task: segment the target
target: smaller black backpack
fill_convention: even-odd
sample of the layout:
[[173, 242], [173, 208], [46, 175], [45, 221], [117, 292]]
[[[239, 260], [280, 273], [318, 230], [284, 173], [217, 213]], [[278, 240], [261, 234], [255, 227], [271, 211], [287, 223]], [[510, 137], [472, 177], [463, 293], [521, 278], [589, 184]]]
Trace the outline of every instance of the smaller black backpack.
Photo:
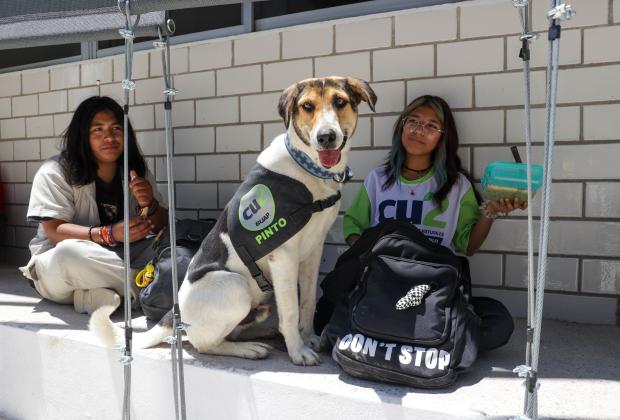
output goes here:
[[[333, 272], [326, 277], [322, 288], [331, 293], [335, 309], [325, 333], [333, 345], [332, 356], [342, 369], [353, 376], [423, 388], [436, 388], [449, 386], [455, 381], [458, 373], [470, 367], [476, 359], [478, 346], [479, 320], [469, 304], [470, 296], [459, 257], [446, 248], [431, 242], [411, 224], [402, 222], [390, 221], [367, 231], [349, 251], [341, 256]], [[335, 297], [328, 283], [340, 280], [340, 288], [351, 280], [349, 275], [356, 276], [354, 289], [346, 296]]]
[[[154, 321], [159, 321], [173, 306], [172, 266], [171, 249], [167, 240], [157, 244], [157, 256], [149, 262], [154, 265], [154, 280], [140, 291], [139, 300], [143, 312], [148, 319]], [[188, 268], [190, 261], [199, 248], [201, 243], [215, 224], [215, 219], [196, 220], [184, 219], [176, 222], [175, 228], [176, 232], [176, 260], [178, 285], [181, 286]]]

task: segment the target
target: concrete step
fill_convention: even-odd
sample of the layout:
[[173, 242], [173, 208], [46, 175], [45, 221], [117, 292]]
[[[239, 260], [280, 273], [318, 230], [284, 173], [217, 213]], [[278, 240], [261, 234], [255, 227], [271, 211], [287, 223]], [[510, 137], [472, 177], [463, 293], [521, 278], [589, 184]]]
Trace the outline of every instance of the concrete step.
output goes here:
[[[511, 372], [513, 367], [524, 362], [524, 321], [517, 319], [517, 328], [510, 342], [503, 348], [481, 355], [473, 370], [461, 376], [455, 385], [449, 389], [429, 391], [359, 380], [344, 374], [326, 353], [322, 355], [322, 364], [317, 367], [297, 367], [290, 362], [281, 341], [272, 341], [276, 348], [267, 360], [255, 361], [197, 354], [186, 342], [184, 353], [188, 419], [237, 419], [294, 420], [340, 419], [344, 420], [473, 419], [507, 419], [521, 414], [523, 403], [523, 381]], [[14, 268], [0, 267], [0, 419], [25, 420], [120, 419], [123, 399], [123, 367], [118, 361], [120, 353], [102, 347], [87, 329], [88, 316], [74, 313], [72, 306], [54, 304], [40, 299]], [[541, 419], [620, 419], [620, 328], [549, 321], [544, 322], [541, 354], [539, 412]], [[169, 420], [174, 418], [170, 350], [166, 344], [156, 348], [136, 351], [132, 369], [132, 420]], [[146, 328], [145, 317], [136, 317], [133, 324], [137, 330]]]

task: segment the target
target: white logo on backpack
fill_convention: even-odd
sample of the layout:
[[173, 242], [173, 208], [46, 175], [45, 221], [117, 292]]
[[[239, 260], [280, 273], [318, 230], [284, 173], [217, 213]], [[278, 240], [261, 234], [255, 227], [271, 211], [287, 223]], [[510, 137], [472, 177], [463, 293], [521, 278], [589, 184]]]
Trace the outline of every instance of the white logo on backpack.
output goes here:
[[361, 353], [374, 358], [376, 353], [377, 348], [385, 348], [385, 360], [390, 361], [393, 355], [398, 355], [399, 362], [404, 365], [408, 365], [412, 363], [416, 366], [421, 367], [423, 362], [425, 368], [430, 369], [446, 370], [444, 369], [450, 365], [450, 353], [439, 349], [396, 344], [394, 343], [384, 343], [359, 333], [355, 334], [350, 333], [339, 339], [336, 345], [339, 350], [343, 351], [349, 349], [354, 353]]

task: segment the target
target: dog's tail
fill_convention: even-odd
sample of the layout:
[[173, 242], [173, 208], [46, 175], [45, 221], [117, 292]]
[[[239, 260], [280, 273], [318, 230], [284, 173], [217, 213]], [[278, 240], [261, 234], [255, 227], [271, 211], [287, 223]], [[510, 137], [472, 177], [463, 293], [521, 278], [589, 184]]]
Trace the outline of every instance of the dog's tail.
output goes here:
[[[89, 330], [98, 337], [103, 344], [110, 348], [124, 343], [124, 330], [111, 322], [110, 316], [116, 308], [112, 306], [103, 306], [95, 311], [92, 315], [89, 322]], [[172, 331], [171, 314], [166, 314], [158, 324], [146, 332], [132, 334], [132, 348], [137, 349], [152, 347], [164, 341], [164, 338], [171, 335]]]

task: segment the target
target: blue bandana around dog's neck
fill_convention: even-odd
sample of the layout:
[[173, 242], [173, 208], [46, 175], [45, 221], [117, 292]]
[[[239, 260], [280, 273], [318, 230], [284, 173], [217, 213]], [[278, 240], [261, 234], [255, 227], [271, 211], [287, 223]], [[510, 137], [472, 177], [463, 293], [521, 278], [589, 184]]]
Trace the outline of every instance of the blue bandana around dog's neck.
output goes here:
[[339, 173], [335, 174], [318, 165], [303, 151], [294, 147], [290, 142], [287, 134], [285, 140], [285, 144], [290, 155], [301, 167], [314, 176], [323, 179], [332, 179], [336, 182], [341, 183], [347, 183], [352, 177], [352, 171], [347, 165], [345, 170]]

